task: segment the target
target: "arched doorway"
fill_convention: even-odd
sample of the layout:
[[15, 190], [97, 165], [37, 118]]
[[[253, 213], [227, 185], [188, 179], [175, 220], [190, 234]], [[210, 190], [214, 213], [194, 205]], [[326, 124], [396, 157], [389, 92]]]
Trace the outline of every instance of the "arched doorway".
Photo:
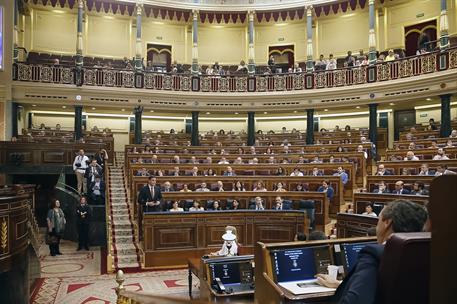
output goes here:
[[424, 36], [424, 40], [430, 42], [426, 44], [427, 51], [432, 51], [436, 47], [437, 33], [437, 20], [432, 20], [430, 21], [421, 23], [405, 27], [405, 40], [406, 56], [411, 56], [415, 55], [419, 47], [419, 40], [422, 34]]
[[151, 61], [153, 66], [155, 70], [166, 72], [171, 70], [171, 66], [172, 46], [167, 45], [151, 44], [147, 43], [147, 61]]

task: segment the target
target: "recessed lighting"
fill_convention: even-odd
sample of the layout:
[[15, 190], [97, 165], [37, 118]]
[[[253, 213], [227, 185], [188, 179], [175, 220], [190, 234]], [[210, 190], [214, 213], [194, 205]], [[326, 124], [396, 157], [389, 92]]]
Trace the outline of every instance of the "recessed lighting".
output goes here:
[[324, 109], [325, 112], [329, 111], [327, 110], [329, 109]]
[[36, 107], [36, 104], [33, 104], [32, 107]]
[[391, 103], [393, 102], [389, 103], [390, 106], [394, 106], [395, 104], [396, 103]]
[[90, 109], [94, 110], [97, 108], [93, 107]]
[[433, 99], [429, 98], [426, 98], [426, 101], [431, 101]]
[[212, 114], [210, 112], [206, 112], [207, 115]]
[[236, 112], [233, 114], [237, 115], [240, 113]]
[[297, 113], [299, 111], [295, 110], [294, 113]]
[[65, 109], [67, 107], [65, 105], [61, 107]]
[[265, 111], [264, 114], [268, 114], [269, 113]]
[[356, 106], [357, 109], [360, 109], [360, 106]]
[[121, 111], [125, 111], [125, 109], [121, 109]]
[[150, 112], [154, 112], [154, 110], [150, 110]]

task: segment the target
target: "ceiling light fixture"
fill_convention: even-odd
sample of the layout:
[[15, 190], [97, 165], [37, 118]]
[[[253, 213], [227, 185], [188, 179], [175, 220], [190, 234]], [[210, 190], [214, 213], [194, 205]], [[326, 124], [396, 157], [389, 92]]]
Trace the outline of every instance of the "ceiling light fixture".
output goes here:
[[329, 111], [327, 110], [329, 109], [324, 109], [325, 112]]

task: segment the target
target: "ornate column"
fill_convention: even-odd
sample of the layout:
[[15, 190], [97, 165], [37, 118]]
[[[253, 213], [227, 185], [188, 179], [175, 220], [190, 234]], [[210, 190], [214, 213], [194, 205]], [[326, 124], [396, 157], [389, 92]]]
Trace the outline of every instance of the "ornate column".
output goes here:
[[448, 48], [450, 44], [449, 42], [448, 29], [449, 29], [447, 11], [447, 4], [446, 0], [440, 0], [441, 4], [440, 23], [440, 49], [443, 50]]
[[312, 23], [313, 7], [309, 5], [306, 9], [307, 19], [306, 23], [307, 27], [307, 53], [306, 72], [310, 73], [314, 71], [313, 54], [313, 46]]
[[191, 140], [191, 145], [194, 146], [198, 146], [199, 144], [199, 111], [193, 111], [192, 114], [192, 121]]
[[[375, 149], [372, 150], [374, 154], [376, 154], [377, 133], [377, 108], [378, 104], [374, 103], [375, 104], [369, 104], [369, 137], [370, 141], [374, 144]], [[376, 159], [376, 155], [374, 155], [373, 154], [373, 159]]]
[[18, 20], [19, 16], [18, 5], [18, 0], [14, 0], [14, 4], [13, 23], [14, 28], [13, 39], [13, 62], [17, 63], [18, 59], [19, 53], [18, 47], [19, 41], [19, 35]]
[[377, 60], [376, 53], [376, 46], [375, 25], [375, 0], [369, 0], [369, 49], [369, 53], [368, 58], [369, 64], [375, 64]]
[[84, 4], [84, 0], [78, 0], [78, 4], [77, 25], [77, 39], [76, 46], [75, 67], [76, 65], [75, 74], [75, 82], [76, 86], [82, 86], [84, 81], [83, 78], [83, 36], [83, 22]]
[[249, 146], [253, 146], [255, 143], [255, 112], [248, 112], [248, 119], [247, 138], [247, 145]]
[[136, 42], [135, 63], [135, 70], [140, 73], [143, 69], [142, 58], [142, 14], [143, 6], [141, 3], [137, 3], [139, 4], [136, 4]]
[[306, 143], [307, 145], [311, 145], [314, 144], [314, 109], [308, 109], [306, 110], [307, 114], [307, 120], [306, 139]]
[[193, 41], [192, 48], [192, 62], [191, 71], [193, 75], [198, 75], [199, 70], [198, 59], [198, 18], [199, 14], [197, 10], [193, 10], [193, 26], [192, 37]]
[[81, 69], [83, 65], [83, 34], [83, 22], [84, 4], [84, 0], [78, 0], [78, 5], [77, 26], [77, 32], [76, 53], [76, 65], [77, 69]]
[[248, 73], [251, 74], [255, 74], [255, 60], [254, 39], [254, 20], [255, 12], [253, 11], [249, 11], [248, 14], [248, 20], [249, 18], [248, 27]]
[[441, 101], [441, 120], [440, 133], [440, 137], [448, 137], [450, 134], [452, 130], [451, 125], [451, 109], [450, 105], [451, 101], [451, 97], [450, 93], [445, 95], [440, 95]]
[[82, 114], [83, 106], [81, 105], [76, 105], [75, 108], [74, 130], [75, 136], [75, 140], [78, 140], [82, 138]]
[[142, 106], [138, 106], [134, 108], [135, 122], [134, 128], [135, 134], [134, 138], [135, 144], [141, 144], [142, 142], [142, 114], [144, 109]]

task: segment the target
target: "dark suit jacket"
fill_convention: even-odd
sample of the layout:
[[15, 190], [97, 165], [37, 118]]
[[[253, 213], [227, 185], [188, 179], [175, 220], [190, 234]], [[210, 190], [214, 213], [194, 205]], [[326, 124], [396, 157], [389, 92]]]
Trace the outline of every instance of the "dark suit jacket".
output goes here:
[[[85, 173], [85, 177], [88, 179], [88, 183], [92, 182], [92, 166], [88, 166], [86, 169]], [[103, 173], [103, 172], [101, 167], [97, 166], [95, 168], [95, 174], [100, 176], [101, 178]]]
[[[382, 193], [390, 193], [389, 188], [388, 190], [387, 188], [383, 190]], [[378, 193], [379, 189], [377, 188], [376, 187], [373, 191], [373, 193]]]
[[[289, 205], [290, 204], [283, 203], [282, 205], [282, 209], [279, 210], [291, 210], [289, 209], [291, 209]], [[276, 209], [276, 205], [274, 205], [272, 209], [275, 210], [277, 210], [279, 209]]]
[[[407, 189], [403, 188], [402, 190], [402, 194], [401, 192], [402, 196], [403, 194], [405, 195], [410, 194], [410, 191]], [[400, 194], [396, 192], [398, 191], [397, 190], [395, 190], [391, 193], [396, 194]]]
[[366, 245], [359, 253], [358, 259], [357, 263], [344, 279], [337, 289], [333, 299], [332, 303], [347, 304], [371, 304], [376, 303], [376, 299], [378, 280], [378, 271], [380, 260], [384, 250], [384, 246], [378, 244]]
[[155, 212], [162, 211], [163, 209], [162, 205], [154, 206], [146, 206], [146, 202], [150, 202], [161, 201], [162, 199], [162, 195], [161, 191], [160, 186], [156, 185], [154, 187], [154, 196], [152, 196], [152, 194], [149, 188], [149, 185], [145, 185], [140, 191], [138, 195], [138, 203], [143, 206], [144, 213], [145, 212]]
[[[101, 195], [104, 199], [105, 196], [105, 192], [106, 188], [104, 181], [100, 181], [100, 185], [99, 188], [100, 186], [99, 192], [100, 190]], [[88, 191], [92, 193], [93, 191], [94, 185], [95, 187], [95, 182], [92, 182], [89, 187]]]

